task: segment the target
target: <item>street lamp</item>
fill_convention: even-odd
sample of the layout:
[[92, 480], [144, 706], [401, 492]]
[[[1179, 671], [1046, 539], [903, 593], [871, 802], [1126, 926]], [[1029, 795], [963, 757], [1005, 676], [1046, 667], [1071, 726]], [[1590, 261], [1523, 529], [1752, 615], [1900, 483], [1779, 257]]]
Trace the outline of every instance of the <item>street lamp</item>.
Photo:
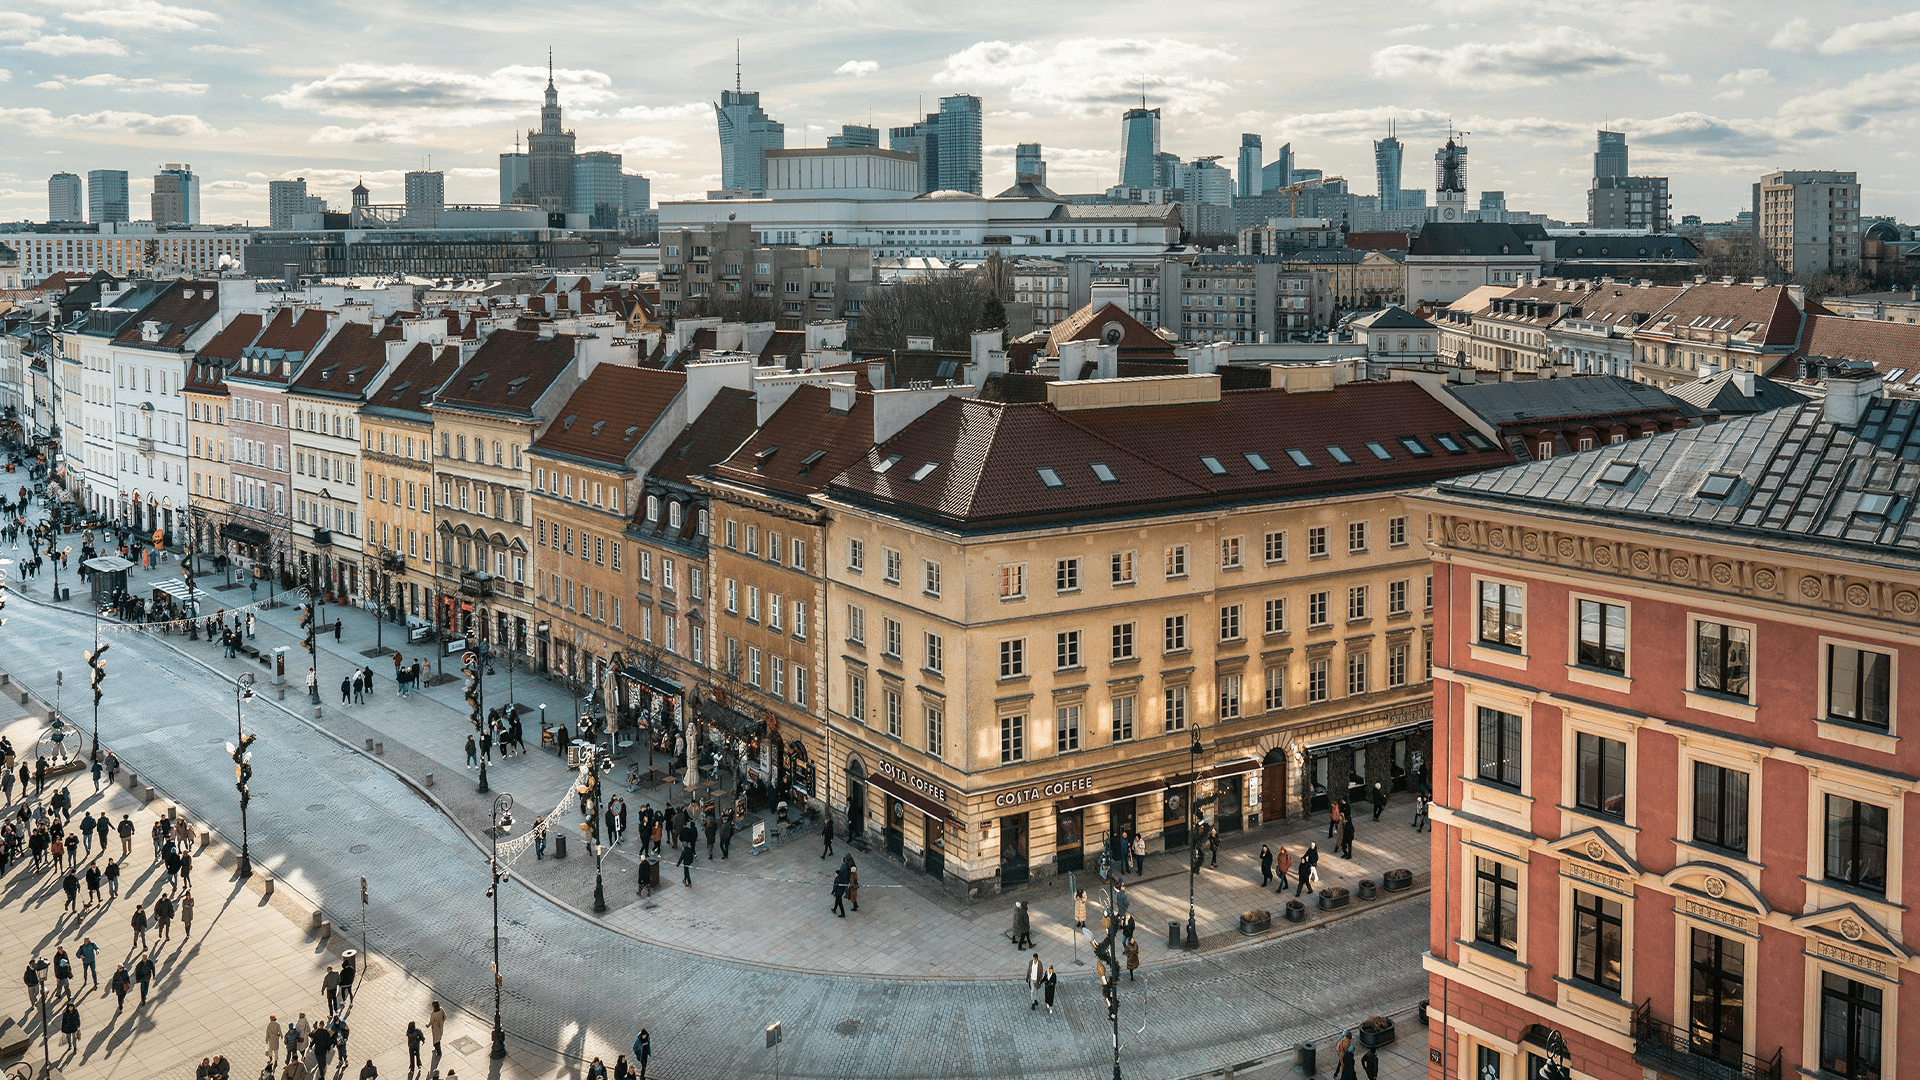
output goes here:
[[605, 850], [605, 845], [601, 843], [594, 843], [593, 848], [596, 859], [596, 883], [593, 910], [595, 914], [603, 914], [609, 909], [605, 899], [602, 872], [602, 861]]
[[490, 869], [491, 883], [487, 892], [492, 904], [493, 938], [493, 975], [495, 1004], [490, 1057], [497, 1060], [506, 1057], [506, 1044], [502, 1018], [501, 1001], [502, 981], [500, 965], [500, 945], [498, 908], [500, 887], [506, 876], [502, 871], [498, 859], [497, 837], [512, 824], [511, 813], [513, 802], [511, 794], [502, 793], [494, 799], [490, 833]]
[[1098, 965], [1102, 994], [1112, 1028], [1113, 1080], [1121, 1080], [1120, 1053], [1120, 1037], [1118, 1005], [1119, 994], [1118, 979], [1120, 960], [1115, 947], [1121, 921], [1109, 902], [1106, 933], [1103, 939], [1094, 943], [1093, 949]]
[[1568, 1049], [1562, 1033], [1556, 1029], [1549, 1032], [1545, 1040], [1546, 1060], [1540, 1068], [1538, 1076], [1535, 1080], [1571, 1080], [1571, 1073], [1567, 1065]]
[[107, 673], [104, 667], [103, 654], [110, 646], [100, 644], [98, 637], [98, 621], [96, 613], [95, 624], [95, 641], [93, 650], [84, 655], [90, 669], [91, 685], [93, 700], [93, 747], [91, 758], [95, 761], [99, 761], [99, 708], [103, 693], [103, 684]]
[[243, 672], [235, 682], [236, 706], [236, 742], [227, 744], [227, 749], [234, 762], [236, 783], [242, 824], [243, 844], [237, 866], [237, 876], [242, 879], [250, 877], [252, 870], [248, 844], [247, 809], [250, 799], [249, 783], [252, 772], [250, 747], [257, 738], [257, 734], [251, 735], [244, 732], [242, 721], [242, 703], [253, 698], [255, 677], [252, 672]]
[[49, 1018], [45, 990], [49, 962], [43, 958], [37, 958], [31, 963], [38, 975], [36, 986], [42, 1022], [43, 1066], [42, 1077], [51, 1077], [49, 1038]]
[[1194, 805], [1195, 783], [1200, 756], [1203, 750], [1196, 731], [1190, 750], [1189, 780], [1187, 784], [1188, 836], [1190, 848], [1189, 859], [1189, 908], [1183, 945], [1185, 950], [1196, 950], [1199, 945], [1195, 915], [1195, 881], [1201, 857], [1199, 837], [1194, 825]]

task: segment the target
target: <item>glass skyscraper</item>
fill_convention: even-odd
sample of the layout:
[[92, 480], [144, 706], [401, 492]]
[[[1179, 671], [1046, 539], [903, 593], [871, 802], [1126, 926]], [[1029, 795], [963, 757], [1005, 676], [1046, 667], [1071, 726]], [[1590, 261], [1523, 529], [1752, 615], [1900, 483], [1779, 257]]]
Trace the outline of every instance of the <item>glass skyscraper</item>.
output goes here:
[[1373, 142], [1375, 159], [1379, 208], [1381, 212], [1392, 212], [1399, 209], [1401, 200], [1403, 155], [1404, 150], [1402, 143], [1395, 137], [1393, 123], [1390, 119], [1387, 137]]
[[761, 108], [759, 92], [747, 92], [737, 89], [724, 92], [715, 107], [721, 153], [721, 187], [727, 191], [743, 191], [754, 196], [763, 196], [766, 188], [765, 152], [770, 149], [784, 149], [784, 125], [770, 118]]
[[1119, 178], [1120, 185], [1145, 189], [1158, 186], [1157, 178], [1160, 141], [1160, 110], [1143, 107], [1127, 110], [1123, 117], [1123, 155]]

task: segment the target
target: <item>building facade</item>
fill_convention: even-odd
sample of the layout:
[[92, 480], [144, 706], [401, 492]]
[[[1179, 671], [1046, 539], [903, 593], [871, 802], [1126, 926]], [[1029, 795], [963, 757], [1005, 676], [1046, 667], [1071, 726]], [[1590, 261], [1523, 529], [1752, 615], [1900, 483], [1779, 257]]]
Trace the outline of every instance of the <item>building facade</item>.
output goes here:
[[1858, 174], [1851, 171], [1778, 170], [1765, 175], [1753, 187], [1753, 215], [1760, 254], [1774, 271], [1803, 280], [1813, 274], [1856, 272], [1860, 267], [1862, 236]]
[[200, 178], [193, 172], [190, 164], [168, 163], [154, 176], [151, 197], [151, 221], [157, 225], [196, 225], [200, 223]]
[[785, 148], [785, 126], [768, 116], [761, 107], [759, 92], [745, 92], [736, 87], [735, 91], [723, 91], [720, 102], [714, 104], [721, 154], [721, 189], [726, 192], [758, 196], [766, 191], [765, 154], [767, 150]]
[[305, 362], [284, 393], [290, 414], [289, 441], [293, 548], [303, 575], [343, 603], [361, 604], [366, 598], [365, 532], [371, 522], [364, 513], [366, 475], [362, 458], [366, 443], [359, 414], [370, 395], [378, 391], [392, 368], [389, 357], [406, 346], [399, 327], [347, 320]]
[[454, 374], [463, 359], [460, 343], [448, 344], [437, 328], [446, 325], [440, 319], [401, 322], [405, 351], [393, 359], [393, 369], [381, 387], [359, 410], [362, 435], [363, 507], [368, 549], [376, 556], [367, 581], [371, 598], [392, 614], [429, 619], [436, 607], [434, 483], [432, 417], [425, 406], [432, 392]]
[[48, 181], [49, 205], [48, 222], [76, 222], [85, 220], [85, 204], [83, 184], [79, 174], [63, 171], [52, 175]]
[[88, 221], [96, 223], [116, 223], [130, 221], [130, 211], [128, 173], [124, 170], [95, 169], [87, 173]]

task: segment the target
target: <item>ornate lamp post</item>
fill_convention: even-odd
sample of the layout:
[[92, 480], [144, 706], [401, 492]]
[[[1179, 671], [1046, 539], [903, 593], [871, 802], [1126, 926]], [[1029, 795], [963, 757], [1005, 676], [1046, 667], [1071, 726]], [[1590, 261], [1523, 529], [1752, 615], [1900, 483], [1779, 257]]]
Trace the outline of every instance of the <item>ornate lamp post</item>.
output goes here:
[[500, 886], [508, 877], [502, 870], [498, 858], [498, 836], [513, 824], [511, 814], [513, 802], [512, 795], [503, 793], [496, 796], [493, 805], [490, 834], [490, 885], [487, 893], [492, 902], [493, 946], [494, 1016], [490, 1057], [497, 1060], [506, 1057], [506, 1042], [502, 1019], [501, 995], [502, 987], [498, 906]]
[[1199, 945], [1195, 914], [1195, 881], [1201, 857], [1200, 841], [1194, 824], [1194, 799], [1198, 765], [1203, 749], [1196, 730], [1190, 749], [1189, 780], [1187, 784], [1188, 835], [1190, 847], [1189, 858], [1189, 908], [1183, 944], [1185, 950], [1196, 950]]
[[236, 783], [242, 824], [243, 844], [237, 866], [237, 876], [242, 879], [250, 877], [252, 871], [248, 841], [247, 810], [251, 798], [249, 784], [252, 771], [250, 747], [257, 738], [257, 734], [248, 734], [244, 731], [242, 717], [242, 703], [253, 698], [255, 677], [252, 672], [243, 672], [235, 682], [236, 708], [236, 742], [227, 744], [227, 749], [234, 762]]

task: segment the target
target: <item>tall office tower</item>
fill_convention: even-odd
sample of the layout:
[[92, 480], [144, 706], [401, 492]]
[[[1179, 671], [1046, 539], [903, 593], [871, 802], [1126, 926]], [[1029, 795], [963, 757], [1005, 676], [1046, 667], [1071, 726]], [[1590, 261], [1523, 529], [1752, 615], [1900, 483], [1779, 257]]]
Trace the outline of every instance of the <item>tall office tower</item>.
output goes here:
[[528, 132], [528, 186], [531, 200], [549, 213], [571, 211], [574, 192], [575, 133], [562, 127], [562, 112], [553, 78], [552, 57], [549, 53], [549, 81], [545, 89], [539, 130]]
[[759, 92], [744, 92], [742, 87], [739, 53], [736, 45], [736, 88], [732, 91], [724, 91], [715, 108], [721, 154], [722, 189], [728, 192], [743, 191], [754, 196], [764, 195], [766, 187], [766, 151], [785, 148], [785, 132], [783, 124], [770, 118], [761, 108]]
[[1465, 221], [1467, 214], [1466, 200], [1467, 184], [1466, 159], [1468, 150], [1450, 133], [1449, 141], [1435, 153], [1436, 183], [1435, 220], [1445, 222]]
[[519, 149], [518, 137], [516, 133], [516, 150], [511, 153], [500, 153], [499, 158], [499, 201], [502, 205], [527, 204], [531, 202], [530, 183], [530, 162], [527, 154]]
[[1593, 159], [1593, 175], [1596, 179], [1606, 177], [1623, 177], [1629, 175], [1629, 152], [1625, 133], [1603, 130], [1597, 130], [1597, 147]]
[[1492, 213], [1503, 213], [1507, 210], [1504, 191], [1500, 190], [1484, 190], [1480, 193], [1479, 208], [1483, 214]]
[[599, 229], [618, 229], [620, 217], [626, 205], [626, 181], [622, 166], [622, 154], [603, 151], [591, 151], [577, 156], [574, 168], [573, 212], [590, 215], [589, 227]]
[[1160, 109], [1146, 109], [1143, 96], [1142, 107], [1127, 110], [1123, 116], [1122, 153], [1119, 180], [1120, 185], [1145, 189], [1157, 187], [1160, 151]]
[[879, 148], [879, 132], [877, 128], [870, 126], [850, 124], [844, 124], [840, 134], [829, 136], [827, 140], [827, 148]]
[[74, 222], [84, 220], [85, 199], [82, 178], [73, 172], [59, 172], [51, 176], [48, 182], [49, 222]]
[[1241, 197], [1252, 197], [1261, 193], [1262, 185], [1263, 140], [1261, 135], [1253, 133], [1242, 133], [1236, 175], [1236, 194]]
[[644, 175], [634, 174], [623, 174], [624, 213], [631, 214], [644, 212], [651, 209], [651, 194], [650, 179]]
[[444, 173], [439, 171], [415, 170], [404, 173], [404, 196], [406, 208], [405, 220], [412, 226], [430, 228], [438, 226], [439, 217], [445, 206], [444, 185]]
[[87, 175], [88, 193], [88, 220], [98, 223], [117, 222], [126, 222], [130, 220], [128, 185], [128, 173], [124, 170], [89, 170]]
[[1185, 192], [1185, 202], [1222, 206], [1230, 205], [1233, 189], [1232, 175], [1218, 163], [1218, 156], [1206, 156], [1187, 163], [1176, 162], [1165, 170], [1161, 186], [1167, 188], [1176, 188]]
[[889, 148], [919, 156], [922, 174], [922, 191], [953, 190], [983, 194], [981, 100], [975, 95], [954, 95], [940, 99], [940, 110], [910, 125], [889, 128]]
[[1275, 160], [1261, 168], [1261, 193], [1275, 191], [1288, 186], [1294, 182], [1294, 171], [1291, 144], [1284, 144], [1277, 150]]
[[1397, 211], [1400, 207], [1400, 193], [1402, 189], [1403, 144], [1394, 136], [1394, 121], [1389, 120], [1387, 137], [1373, 142], [1376, 170], [1379, 210], [1384, 213]]
[[1847, 273], [1859, 270], [1861, 256], [1860, 189], [1856, 171], [1781, 170], [1765, 174], [1753, 188], [1754, 212], [1760, 254], [1771, 267], [1801, 279], [1820, 273]]
[[308, 194], [306, 181], [302, 177], [294, 180], [277, 180], [269, 182], [269, 195], [270, 227], [274, 229], [291, 229], [294, 215], [309, 212], [316, 199]]
[[1042, 145], [1038, 143], [1021, 143], [1016, 145], [1015, 174], [1016, 183], [1030, 177], [1034, 182], [1044, 186], [1045, 182], [1046, 165], [1042, 155]]
[[922, 194], [936, 189], [938, 178], [938, 125], [930, 119], [924, 119], [908, 125], [889, 127], [889, 149], [914, 155], [918, 160], [921, 178], [920, 187]]
[[151, 198], [151, 220], [157, 224], [198, 224], [200, 220], [200, 180], [188, 164], [167, 163], [154, 177]]

